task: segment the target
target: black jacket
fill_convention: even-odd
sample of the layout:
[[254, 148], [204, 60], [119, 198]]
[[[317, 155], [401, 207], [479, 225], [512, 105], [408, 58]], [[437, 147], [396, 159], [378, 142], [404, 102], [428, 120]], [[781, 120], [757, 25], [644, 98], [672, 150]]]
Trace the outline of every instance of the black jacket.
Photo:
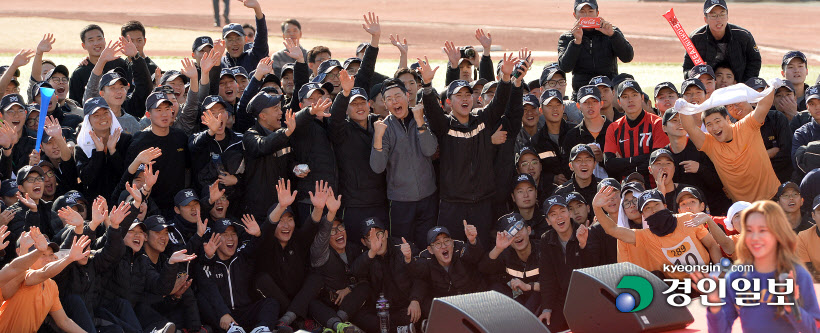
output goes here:
[[378, 115], [370, 114], [366, 120], [366, 128], [345, 116], [348, 108], [349, 97], [340, 92], [336, 97], [331, 108], [331, 118], [328, 122], [329, 137], [332, 143], [339, 169], [339, 185], [347, 207], [364, 207], [387, 206], [386, 184], [385, 173], [375, 173], [370, 166], [370, 155], [372, 146], [374, 131], [373, 123], [378, 120]]
[[[531, 140], [532, 146], [539, 155], [542, 165], [542, 170], [541, 181], [554, 182], [554, 177], [559, 174], [563, 174], [567, 178], [571, 177], [572, 172], [569, 167], [569, 161], [568, 157], [570, 150], [564, 149], [564, 144], [568, 133], [572, 131], [573, 127], [564, 120], [561, 120], [558, 138], [558, 143], [552, 141], [549, 135], [548, 129], [546, 125], [537, 131]], [[542, 200], [547, 198], [538, 198]]]
[[[240, 309], [253, 303], [255, 299], [251, 292], [251, 288], [253, 284], [256, 264], [256, 257], [252, 254], [255, 252], [254, 247], [258, 245], [259, 237], [253, 237], [249, 243], [240, 246], [232, 257], [226, 260], [221, 260], [216, 253], [210, 260], [203, 255], [202, 269], [206, 278], [214, 283], [221, 297], [213, 297], [216, 295], [202, 296], [197, 296], [217, 302], [211, 305], [216, 312], [217, 318], [221, 318], [224, 314], [228, 314], [231, 310]], [[263, 226], [263, 234], [268, 226]], [[204, 291], [213, 289], [201, 289]]]
[[[275, 131], [268, 131], [257, 122], [244, 134], [242, 139], [245, 155], [244, 189], [245, 193], [242, 203], [242, 211], [254, 215], [257, 219], [261, 219], [272, 205], [278, 201], [275, 186], [280, 178], [290, 179], [292, 165], [291, 140], [285, 133], [285, 127]], [[313, 117], [306, 109], [296, 113], [297, 124], [293, 134], [299, 132]]]
[[496, 151], [494, 165], [494, 170], [496, 182], [496, 192], [493, 200], [497, 210], [495, 213], [499, 216], [508, 210], [512, 205], [509, 194], [514, 190], [517, 173], [517, 168], [515, 164], [515, 156], [517, 151], [519, 151], [518, 140], [522, 133], [527, 134], [522, 129], [523, 106], [522, 97], [522, 88], [513, 86], [511, 90], [510, 100], [507, 104], [505, 112], [497, 126], [492, 126], [493, 132], [500, 126], [507, 132], [507, 140], [503, 143], [499, 145], [495, 145]]
[[592, 180], [589, 186], [582, 188], [580, 186], [576, 181], [575, 176], [571, 177], [566, 183], [560, 186], [555, 190], [554, 194], [566, 195], [572, 192], [577, 192], [583, 196], [587, 203], [591, 203], [594, 197], [597, 192], [597, 185], [602, 180], [593, 175]]
[[[297, 193], [297, 202], [309, 203], [308, 192], [314, 190], [316, 181], [322, 180], [328, 183], [335, 193], [339, 193], [338, 186], [337, 164], [332, 144], [329, 138], [328, 119], [319, 120], [314, 117], [308, 121], [298, 124], [290, 139], [293, 150], [294, 164], [305, 164], [309, 167], [310, 171], [306, 177], [297, 179], [296, 185]], [[301, 112], [308, 113], [305, 109]]]
[[320, 224], [314, 222], [308, 217], [309, 222], [304, 222], [301, 227], [295, 230], [293, 236], [283, 248], [275, 236], [276, 225], [272, 223], [263, 234], [261, 243], [256, 249], [257, 260], [263, 260], [266, 264], [257, 267], [258, 271], [269, 274], [277, 286], [289, 297], [295, 297], [301, 288], [310, 271], [309, 263], [310, 255], [310, 247]]
[[87, 198], [95, 198], [100, 195], [111, 201], [118, 199], [110, 197], [125, 171], [126, 166], [125, 158], [126, 152], [131, 143], [132, 136], [122, 132], [116, 144], [116, 150], [113, 155], [106, 152], [102, 152], [92, 149], [91, 157], [88, 157], [78, 145], [74, 150], [74, 157], [78, 171], [83, 193]]
[[478, 266], [480, 271], [484, 274], [491, 275], [503, 275], [503, 282], [508, 282], [512, 279], [516, 278], [526, 283], [530, 283], [539, 282], [540, 276], [541, 254], [542, 248], [540, 245], [540, 239], [531, 240], [531, 252], [526, 262], [521, 260], [515, 250], [511, 246], [507, 248], [495, 259], [491, 259], [488, 253], [483, 256]]
[[[88, 311], [93, 317], [94, 311], [100, 304], [101, 285], [110, 268], [117, 263], [124, 253], [125, 247], [122, 234], [123, 228], [114, 229], [109, 227], [106, 231], [106, 243], [101, 249], [93, 251], [86, 265], [80, 265], [77, 261], [68, 266], [54, 278], [60, 291], [61, 300], [70, 295], [77, 295], [83, 300]], [[72, 231], [63, 243], [62, 248], [69, 248], [77, 234]]]
[[483, 281], [478, 273], [477, 266], [485, 252], [478, 242], [474, 245], [454, 239], [452, 258], [449, 270], [445, 270], [437, 261], [434, 255], [427, 249], [421, 251], [416, 259], [410, 264], [411, 272], [424, 292], [424, 297], [433, 298], [466, 294], [480, 291], [484, 289]]
[[157, 271], [148, 257], [142, 251], [135, 254], [131, 248], [126, 246], [124, 253], [120, 259], [112, 267], [108, 277], [103, 280], [103, 297], [109, 300], [119, 297], [127, 300], [134, 305], [144, 300], [147, 293], [162, 296], [169, 294], [173, 289], [180, 264], [168, 264], [164, 270]]
[[618, 28], [614, 28], [614, 33], [611, 37], [595, 30], [584, 30], [581, 45], [574, 44], [574, 37], [571, 31], [563, 34], [559, 37], [558, 48], [558, 63], [561, 70], [568, 73], [572, 71], [572, 85], [573, 91], [577, 91], [581, 86], [587, 85], [591, 78], [602, 75], [612, 78], [619, 73], [617, 63], [618, 59], [625, 63], [632, 61], [634, 54], [632, 46], [626, 39], [623, 34]]
[[[480, 59], [478, 71], [478, 78], [474, 78], [474, 80], [481, 78], [483, 78], [490, 82], [495, 80], [495, 74], [494, 76], [495, 67], [490, 56], [486, 56], [482, 55]], [[452, 68], [450, 65], [449, 61], [446, 69], [445, 80], [445, 85], [449, 85], [451, 82], [459, 79], [460, 71], [458, 67]], [[474, 73], [475, 75], [475, 68]]]
[[[714, 165], [706, 154], [698, 150], [692, 142], [688, 140], [684, 150], [675, 153], [671, 148], [671, 144], [664, 148], [671, 150], [675, 163], [675, 173], [673, 179], [674, 183], [680, 183], [689, 184], [701, 190], [705, 197], [711, 215], [718, 216], [724, 216], [732, 203], [728, 198], [723, 190], [723, 185], [717, 173]], [[685, 173], [684, 168], [680, 163], [684, 161], [692, 161], [700, 163], [697, 173]]]
[[423, 96], [424, 112], [429, 122], [431, 131], [438, 139], [440, 151], [441, 170], [440, 174], [441, 194], [441, 201], [471, 203], [490, 198], [495, 192], [495, 175], [493, 162], [496, 151], [491, 141], [491, 137], [505, 110], [509, 100], [512, 86], [510, 82], [500, 81], [495, 96], [486, 107], [471, 112], [467, 124], [462, 124], [452, 115], [445, 114], [441, 106], [438, 102], [438, 96], [425, 87]]
[[168, 232], [169, 242], [164, 253], [169, 256], [175, 252], [184, 249], [186, 250], [188, 254], [192, 254], [199, 249], [206, 240], [204, 239], [210, 239], [210, 228], [207, 228], [205, 233], [201, 238], [197, 232], [197, 224], [186, 221], [177, 213], [169, 224]]
[[[360, 281], [368, 281], [375, 295], [383, 292], [392, 307], [397, 308], [406, 308], [413, 299], [423, 304], [423, 292], [420, 285], [410, 274], [409, 264], [405, 263], [404, 256], [400, 249], [401, 239], [394, 237], [390, 237], [386, 240], [387, 252], [382, 256], [378, 255], [371, 259], [365, 250], [353, 263], [352, 270]], [[415, 245], [410, 243], [412, 255], [414, 258], [419, 252]]]
[[574, 146], [580, 144], [586, 144], [597, 143], [601, 149], [602, 152], [605, 146], [606, 131], [612, 122], [607, 119], [597, 137], [594, 137], [588, 129], [583, 121], [568, 131], [565, 136], [562, 144], [562, 148], [567, 157]]
[[564, 304], [567, 294], [572, 270], [596, 265], [595, 259], [598, 255], [598, 249], [589, 238], [584, 249], [581, 249], [578, 241], [575, 235], [578, 225], [573, 223], [572, 227], [573, 233], [566, 245], [566, 251], [562, 246], [557, 232], [553, 230], [548, 231], [541, 240], [539, 280], [541, 293], [541, 308], [556, 311], [563, 311]]
[[219, 173], [217, 169], [217, 165], [214, 159], [218, 158], [221, 162], [222, 166], [227, 173], [236, 176], [240, 181], [235, 185], [225, 188], [227, 194], [232, 201], [238, 193], [242, 184], [241, 179], [243, 175], [238, 173], [244, 157], [244, 150], [242, 142], [242, 136], [236, 133], [227, 127], [225, 130], [225, 138], [221, 141], [216, 141], [215, 136], [210, 136], [207, 130], [194, 134], [189, 141], [189, 150], [191, 154], [192, 170], [193, 177], [196, 181], [193, 185], [196, 193], [202, 193], [203, 188], [208, 188], [212, 183], [218, 179]]
[[[726, 59], [723, 59], [728, 62], [738, 82], [744, 82], [753, 77], [758, 77], [761, 66], [761, 55], [752, 34], [747, 30], [736, 25], [730, 24], [726, 24], [726, 31], [723, 41], [727, 42]], [[708, 25], [704, 25], [696, 30], [690, 35], [690, 39], [704, 61], [713, 68], [719, 63], [716, 58], [719, 49], [718, 44], [709, 29]], [[688, 55], [685, 55], [683, 64], [684, 76], [686, 78], [690, 69], [694, 67], [694, 63]]]
[[320, 274], [323, 279], [325, 289], [332, 292], [357, 285], [364, 282], [359, 280], [353, 272], [352, 267], [354, 260], [364, 252], [363, 247], [348, 238], [345, 249], [346, 263], [336, 250], [331, 248], [329, 241], [332, 238], [338, 237], [338, 235], [330, 235], [332, 226], [332, 222], [327, 220], [326, 216], [323, 216], [320, 222], [319, 229], [311, 245], [311, 266]]

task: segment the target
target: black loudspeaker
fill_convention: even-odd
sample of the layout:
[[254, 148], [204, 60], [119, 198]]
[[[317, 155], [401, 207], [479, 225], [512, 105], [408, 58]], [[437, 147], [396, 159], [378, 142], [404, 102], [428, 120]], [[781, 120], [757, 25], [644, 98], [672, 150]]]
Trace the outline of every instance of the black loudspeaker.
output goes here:
[[[596, 332], [603, 332], [612, 331], [616, 327], [618, 332], [657, 332], [675, 329], [681, 329], [694, 322], [694, 318], [686, 307], [674, 307], [668, 304], [662, 292], [669, 288], [663, 281], [648, 271], [634, 264], [625, 262], [581, 269], [573, 271], [564, 308], [564, 314], [569, 327], [573, 333]], [[653, 290], [653, 300], [648, 307], [640, 311], [623, 313], [616, 308], [615, 302], [618, 295], [628, 290], [616, 288], [624, 275], [640, 276], [649, 281]], [[640, 299], [635, 296], [636, 306], [640, 303]], [[638, 294], [632, 291], [633, 296]]]
[[500, 293], [493, 291], [433, 299], [426, 332], [431, 333], [505, 333], [512, 332], [549, 333], [548, 329], [526, 308], [514, 300]]

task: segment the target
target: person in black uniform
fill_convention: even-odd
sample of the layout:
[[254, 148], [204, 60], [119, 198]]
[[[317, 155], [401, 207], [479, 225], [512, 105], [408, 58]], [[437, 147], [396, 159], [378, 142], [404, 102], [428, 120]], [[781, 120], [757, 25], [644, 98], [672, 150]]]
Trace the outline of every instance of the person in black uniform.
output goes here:
[[479, 271], [484, 274], [491, 275], [502, 274], [504, 283], [493, 283], [490, 288], [514, 299], [535, 314], [541, 304], [541, 296], [539, 279], [540, 251], [539, 240], [531, 240], [533, 228], [526, 224], [522, 215], [515, 213], [511, 213], [498, 218], [497, 225], [499, 230], [496, 236], [495, 247], [484, 256], [479, 264]]
[[[420, 283], [413, 279], [409, 271], [409, 265], [419, 252], [414, 244], [407, 242], [404, 238], [390, 237], [383, 221], [378, 216], [366, 219], [360, 223], [362, 237], [361, 241], [369, 250], [357, 257], [352, 266], [353, 273], [362, 281], [367, 281], [372, 289], [371, 296], [384, 295], [390, 305], [390, 332], [407, 329], [410, 333], [409, 326], [418, 324], [423, 317], [421, 305], [423, 294]], [[374, 306], [368, 310], [359, 310], [371, 313], [371, 317], [376, 315]]]

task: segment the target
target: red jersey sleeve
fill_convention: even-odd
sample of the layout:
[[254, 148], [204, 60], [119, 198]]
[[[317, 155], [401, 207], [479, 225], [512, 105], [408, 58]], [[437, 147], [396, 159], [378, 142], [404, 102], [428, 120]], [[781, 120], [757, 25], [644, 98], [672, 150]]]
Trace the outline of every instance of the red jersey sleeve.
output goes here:
[[621, 124], [619, 120], [610, 124], [607, 129], [605, 139], [604, 153], [614, 153], [618, 154], [623, 155], [619, 148], [618, 142], [616, 138], [614, 133], [616, 128]]
[[662, 119], [658, 118], [654, 120], [652, 128], [654, 140], [653, 138], [653, 150], [664, 147], [670, 143], [670, 141], [667, 135], [663, 129]]

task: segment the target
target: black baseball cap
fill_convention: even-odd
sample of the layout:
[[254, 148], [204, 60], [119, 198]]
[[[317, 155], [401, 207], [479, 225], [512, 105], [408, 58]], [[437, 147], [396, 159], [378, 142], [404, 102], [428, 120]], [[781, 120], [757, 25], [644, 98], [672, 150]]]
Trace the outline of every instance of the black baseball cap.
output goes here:
[[200, 201], [200, 200], [193, 189], [187, 188], [189, 189], [185, 189], [178, 191], [174, 197], [174, 206], [179, 207], [188, 205], [191, 201]]
[[618, 99], [623, 94], [625, 90], [629, 89], [633, 89], [640, 94], [643, 94], [643, 92], [638, 82], [632, 79], [626, 79], [618, 84], [617, 89], [617, 95]]
[[361, 88], [357, 87], [352, 89], [351, 88], [349, 101], [351, 102], [356, 98], [362, 98], [366, 101], [368, 101], [369, 100], [368, 95], [364, 88]]
[[790, 51], [786, 53], [783, 57], [781, 67], [782, 69], [786, 69], [785, 68], [791, 60], [796, 58], [800, 59], [805, 63], [807, 63], [807, 58], [803, 52], [794, 50], [795, 51]]
[[527, 94], [522, 97], [523, 102], [524, 106], [528, 104], [536, 108], [540, 107], [540, 103], [538, 99], [535, 95], [531, 94]]
[[748, 79], [744, 84], [755, 90], [763, 88], [764, 89], [768, 87], [768, 83], [763, 79], [759, 77], [755, 77]]
[[806, 89], [805, 94], [805, 100], [807, 104], [809, 100], [814, 99], [820, 99], [820, 86], [816, 85], [810, 87]]
[[543, 208], [544, 208], [543, 212], [545, 216], [548, 215], [552, 207], [557, 206], [567, 207], [567, 203], [564, 197], [564, 196], [555, 194], [549, 197], [543, 202]]
[[673, 91], [676, 95], [680, 95], [680, 94], [674, 85], [670, 82], [662, 82], [655, 86], [654, 91], [654, 95], [653, 97], [657, 98], [662, 89], [669, 89]]
[[681, 85], [681, 93], [685, 94], [686, 90], [691, 86], [695, 86], [705, 92], [706, 92], [706, 88], [704, 84], [698, 79], [693, 78], [689, 78], [689, 79], [684, 80], [682, 84]]
[[596, 10], [598, 9], [598, 5], [596, 0], [575, 0], [574, 3], [574, 11], [576, 12], [582, 8], [584, 7], [582, 6], [588, 5], [592, 8]]
[[577, 95], [577, 99], [578, 103], [583, 103], [590, 98], [594, 98], [600, 102], [601, 100], [601, 95], [600, 91], [597, 86], [593, 85], [587, 85], [579, 88]]
[[357, 54], [365, 51], [368, 46], [370, 46], [370, 44], [366, 42], [362, 42], [364, 43], [361, 43], [357, 46], [356, 51]]
[[812, 206], [812, 210], [817, 210], [818, 207], [820, 207], [820, 194], [814, 198]]
[[225, 233], [224, 232], [228, 229], [226, 228], [232, 227], [236, 230], [235, 224], [238, 224], [234, 219], [230, 218], [223, 218], [221, 219], [215, 220], [213, 224], [213, 232], [217, 234]]
[[298, 92], [298, 96], [300, 101], [306, 98], [310, 95], [315, 91], [324, 89], [323, 93], [330, 93], [334, 88], [332, 84], [328, 82], [322, 83], [314, 82], [310, 82], [303, 85]]
[[667, 157], [668, 158], [674, 163], [674, 158], [672, 152], [664, 148], [659, 148], [652, 152], [650, 156], [649, 163], [650, 165], [654, 164], [657, 160], [659, 158], [663, 156]]
[[177, 78], [177, 77], [181, 77], [183, 81], [183, 83], [187, 83], [187, 77], [180, 72], [180, 71], [171, 69], [167, 71], [161, 76], [160, 81], [160, 85], [164, 85], [168, 82]]
[[[394, 88], [398, 88], [404, 92], [405, 93], [409, 92], [408, 91], [404, 84], [401, 80], [394, 78], [389, 78], [384, 80], [381, 84], [380, 94], [381, 93], [383, 97], [385, 93], [385, 92], [389, 90]], [[374, 97], [377, 94], [373, 94]]]
[[775, 200], [778, 200], [785, 190], [790, 188], [793, 189], [799, 193], [801, 192], [800, 189], [799, 185], [793, 182], [789, 181], [782, 183], [778, 188], [775, 198]]
[[664, 203], [664, 198], [662, 194], [656, 189], [652, 189], [643, 192], [638, 198], [638, 206], [640, 211], [642, 211], [647, 203], [654, 201]]
[[220, 79], [224, 76], [229, 76], [235, 79], [235, 76], [233, 72], [230, 68], [221, 68], [219, 77]]
[[565, 199], [566, 203], [568, 204], [572, 202], [573, 201], [578, 201], [586, 205], [587, 203], [585, 198], [580, 193], [576, 192], [571, 192], [566, 194]]
[[705, 202], [705, 200], [703, 194], [697, 188], [689, 186], [686, 186], [688, 187], [684, 187], [677, 195], [676, 198], [676, 202], [678, 203], [684, 198], [687, 196], [691, 196], [701, 202]]
[[519, 174], [516, 179], [515, 184], [513, 188], [514, 188], [523, 183], [527, 183], [531, 185], [536, 188], [537, 188], [537, 186], [532, 176], [528, 174]]
[[28, 109], [24, 99], [21, 95], [17, 94], [10, 94], [2, 97], [0, 101], [0, 107], [3, 112], [7, 111], [14, 105], [18, 105], [26, 110]]
[[159, 108], [161, 104], [165, 102], [172, 103], [169, 99], [167, 94], [164, 92], [153, 92], [146, 98], [146, 111], [148, 111]]
[[269, 73], [264, 76], [261, 82], [262, 86], [266, 83], [274, 83], [278, 86], [280, 87], [282, 86], [280, 78], [276, 75], [272, 73]]
[[61, 209], [65, 207], [71, 208], [75, 206], [84, 204], [88, 204], [88, 199], [87, 201], [80, 191], [72, 190], [67, 192], [63, 195], [55, 199], [52, 205], [52, 211], [57, 212]]
[[369, 233], [371, 229], [376, 228], [383, 229], [381, 230], [386, 230], [384, 223], [381, 218], [377, 217], [370, 217], [365, 219], [362, 223], [362, 238], [367, 238]]
[[148, 230], [145, 224], [137, 219], [136, 219], [129, 225], [128, 229], [129, 231], [139, 226], [140, 227], [144, 230], [143, 231], [147, 232]]
[[7, 180], [3, 180], [0, 184], [0, 195], [7, 197], [13, 197], [19, 190], [16, 180], [8, 179]]
[[515, 158], [515, 164], [517, 165], [519, 161], [524, 155], [529, 154], [533, 155], [537, 158], [539, 158], [539, 155], [534, 148], [528, 146], [524, 146], [516, 153]]
[[[195, 39], [192, 46], [192, 52], [200, 51], [200, 50], [206, 46], [210, 46], [213, 47], [213, 40], [211, 37], [207, 36], [202, 36], [195, 38]], [[243, 28], [243, 32], [244, 34], [244, 30]]]
[[502, 231], [506, 231], [510, 236], [514, 236], [521, 230], [526, 226], [525, 220], [521, 214], [513, 212], [504, 215], [498, 218], [496, 225], [498, 229]]
[[352, 63], [357, 63], [361, 64], [363, 60], [357, 57], [352, 57], [345, 60], [342, 67], [345, 69], [347, 69], [349, 65], [354, 64]]
[[[645, 178], [640, 173], [636, 172], [632, 172], [624, 179], [624, 183], [626, 183], [637, 182], [641, 184], [645, 184]], [[641, 192], [645, 191], [642, 188]]]
[[727, 10], [728, 10], [728, 8], [725, 0], [705, 0], [704, 5], [704, 14], [708, 14], [715, 6], [719, 6]]
[[713, 69], [710, 65], [706, 64], [700, 64], [702, 65], [697, 65], [690, 69], [688, 77], [691, 79], [699, 79], [699, 77], [705, 74], [710, 75], [714, 80], [716, 76]]
[[21, 168], [17, 171], [17, 178], [15, 178], [19, 181], [25, 181], [26, 178], [33, 172], [38, 174], [43, 177], [45, 177], [45, 173], [43, 169], [41, 167], [37, 166], [26, 165]]
[[794, 93], [795, 92], [795, 88], [793, 84], [793, 83], [788, 80], [782, 80], [784, 85], [777, 89], [779, 90], [781, 88], [786, 88], [790, 90], [790, 91]]
[[93, 114], [95, 112], [100, 109], [111, 109], [107, 103], [104, 98], [100, 97], [94, 97], [94, 98], [87, 99], [83, 105], [83, 110], [84, 116]]
[[253, 97], [248, 104], [247, 111], [254, 116], [258, 116], [261, 111], [266, 108], [272, 107], [277, 105], [281, 105], [282, 101], [283, 101], [282, 96], [284, 95], [274, 94], [270, 94], [266, 92], [260, 92]]
[[164, 217], [160, 215], [153, 215], [148, 217], [144, 219], [144, 224], [147, 230], [158, 232], [163, 230], [169, 227]]
[[555, 89], [549, 89], [542, 92], [540, 99], [542, 105], [546, 105], [547, 104], [553, 99], [558, 99], [559, 101], [563, 103], [563, 96], [561, 92], [559, 90]]
[[476, 86], [481, 86], [483, 91], [483, 86], [490, 82], [483, 78], [480, 78], [471, 82], [470, 83], [470, 88], [473, 90], [475, 90]]
[[626, 195], [629, 192], [633, 192], [633, 196], [637, 197], [638, 196], [645, 191], [645, 189], [641, 182], [633, 181], [628, 181], [624, 183], [623, 182], [621, 189], [621, 193], [622, 197]]
[[588, 84], [591, 85], [595, 86], [599, 86], [603, 85], [610, 88], [613, 88], [612, 81], [609, 77], [605, 76], [596, 76], [591, 79]]
[[498, 83], [497, 81], [491, 81], [486, 83], [485, 83], [482, 88], [481, 93], [482, 95], [485, 94], [491, 89], [495, 87], [497, 87]]
[[662, 126], [666, 126], [669, 121], [675, 116], [679, 114], [678, 113], [675, 109], [676, 108], [672, 107], [666, 110], [663, 115], [662, 120]]
[[230, 33], [235, 33], [244, 38], [245, 34], [244, 30], [240, 24], [235, 23], [231, 23], [229, 24], [224, 26], [222, 30], [222, 39], [226, 39]]
[[586, 144], [578, 144], [572, 148], [570, 152], [569, 159], [569, 161], [574, 161], [580, 153], [586, 153], [593, 158], [595, 157], [594, 153], [590, 146]]
[[609, 186], [614, 188], [619, 191], [621, 190], [621, 184], [616, 179], [612, 178], [603, 178], [597, 185], [596, 190], [600, 191], [600, 189], [605, 188], [603, 187]]
[[448, 236], [448, 237], [452, 237], [450, 233], [446, 227], [440, 226], [435, 226], [428, 231], [427, 236], [428, 245], [431, 245], [439, 234], [444, 234]]
[[207, 110], [211, 108], [217, 104], [222, 104], [225, 108], [228, 113], [233, 114], [233, 107], [220, 96], [218, 95], [209, 95], [203, 100], [202, 107], [203, 110]]
[[284, 77], [286, 71], [291, 70], [289, 71], [294, 71], [294, 68], [295, 64], [293, 63], [287, 63], [281, 68], [279, 78]]
[[[2, 65], [4, 66], [0, 66], [0, 76], [1, 76], [11, 67], [8, 65]], [[16, 69], [13, 75], [14, 78], [18, 77], [20, 76], [20, 72], [19, 68], [17, 69]], [[16, 79], [14, 79], [12, 80], [16, 81]]]
[[542, 71], [541, 75], [539, 79], [539, 85], [543, 87], [548, 81], [552, 79], [555, 74], [559, 73], [566, 77], [566, 73], [559, 68], [556, 63], [546, 65]]
[[454, 80], [448, 85], [447, 92], [447, 98], [449, 99], [452, 95], [456, 93], [463, 88], [465, 88], [472, 94], [473, 91], [468, 81], [463, 80]]
[[312, 82], [321, 82], [325, 80], [326, 75], [330, 73], [334, 68], [345, 69], [342, 65], [338, 60], [334, 59], [330, 59], [322, 62], [319, 66], [317, 71], [318, 73]]
[[129, 85], [128, 81], [116, 70], [112, 70], [102, 75], [100, 82], [100, 91], [105, 87], [110, 86], [119, 81], [124, 85], [127, 86]]
[[67, 78], [69, 78], [69, 72], [66, 66], [61, 64], [60, 64], [50, 71], [44, 76], [44, 81], [46, 81], [50, 80], [55, 73], [59, 73], [62, 74]]
[[375, 97], [382, 93], [383, 82], [379, 82], [371, 86], [370, 91], [370, 95], [369, 93], [370, 100], [375, 100]]
[[233, 73], [234, 77], [239, 76], [245, 76], [243, 77], [248, 78], [251, 76], [249, 76], [247, 71], [244, 67], [240, 66], [235, 66], [230, 68], [231, 72]]

